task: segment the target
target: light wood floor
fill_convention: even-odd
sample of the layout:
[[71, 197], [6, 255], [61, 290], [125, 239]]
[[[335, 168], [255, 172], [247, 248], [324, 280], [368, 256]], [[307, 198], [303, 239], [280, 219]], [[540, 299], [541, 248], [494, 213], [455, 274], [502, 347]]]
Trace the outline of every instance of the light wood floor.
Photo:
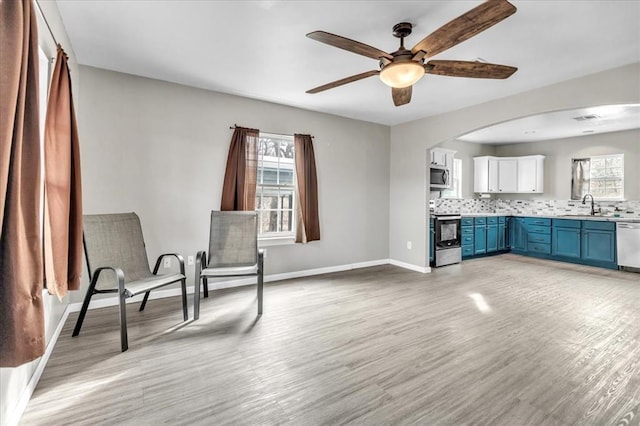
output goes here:
[[150, 301], [145, 312], [137, 313], [137, 304], [128, 308], [130, 351], [120, 354], [116, 307], [90, 311], [80, 337], [70, 338], [77, 314], [71, 315], [20, 424], [27, 425], [116, 424], [120, 425], [265, 424], [317, 425], [349, 423], [367, 425], [381, 424], [638, 425], [640, 421], [640, 275], [539, 260], [508, 254], [441, 268], [425, 275], [389, 265], [268, 284], [265, 289], [265, 314], [256, 322], [255, 287], [217, 291], [203, 301], [200, 321], [182, 324], [179, 298]]

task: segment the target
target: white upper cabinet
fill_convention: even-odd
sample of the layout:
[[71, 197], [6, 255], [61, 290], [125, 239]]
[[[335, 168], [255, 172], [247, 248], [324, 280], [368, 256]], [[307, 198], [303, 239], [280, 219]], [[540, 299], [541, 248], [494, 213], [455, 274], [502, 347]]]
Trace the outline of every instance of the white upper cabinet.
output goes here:
[[445, 167], [452, 170], [453, 164], [454, 156], [457, 151], [440, 148], [433, 148], [430, 152], [430, 165], [436, 165]]
[[489, 158], [488, 161], [488, 192], [494, 192], [498, 191], [499, 185], [499, 178], [500, 180], [499, 173], [499, 162], [497, 159]]
[[498, 161], [498, 192], [511, 193], [518, 192], [521, 187], [518, 180], [519, 160], [515, 159], [502, 159]]
[[544, 157], [540, 156], [533, 156], [531, 157], [525, 157], [518, 159], [518, 192], [539, 193], [543, 193], [543, 163]]
[[517, 157], [491, 157], [487, 156], [474, 158], [474, 192], [481, 193], [543, 193], [543, 170], [544, 156], [540, 155], [535, 156]]
[[[491, 192], [489, 189], [489, 157], [475, 157], [474, 160], [474, 192], [479, 193], [484, 193]], [[497, 170], [495, 175], [496, 182], [497, 186]]]

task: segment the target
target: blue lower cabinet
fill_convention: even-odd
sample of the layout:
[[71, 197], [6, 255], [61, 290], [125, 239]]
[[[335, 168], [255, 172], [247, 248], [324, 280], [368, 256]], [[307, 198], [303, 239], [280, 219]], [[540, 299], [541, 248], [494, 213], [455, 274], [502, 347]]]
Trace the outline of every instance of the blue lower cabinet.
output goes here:
[[465, 258], [470, 257], [474, 255], [474, 233], [475, 229], [474, 224], [474, 219], [471, 217], [462, 218], [461, 225], [461, 235], [462, 257]]
[[485, 254], [487, 251], [487, 232], [486, 225], [476, 225], [474, 232], [474, 254], [478, 255], [479, 254]]
[[506, 217], [490, 216], [488, 217], [476, 217], [472, 218], [468, 217], [462, 218], [461, 234], [462, 256], [466, 258], [476, 256], [481, 256], [508, 249], [507, 242]]
[[491, 217], [463, 218], [461, 230], [462, 238], [462, 258], [479, 256], [510, 249], [515, 253], [548, 259], [608, 268], [617, 270], [616, 257], [616, 238], [614, 222], [591, 220], [557, 219], [534, 217]]
[[552, 229], [552, 249], [551, 253], [555, 256], [560, 256], [570, 258], [579, 259], [581, 256], [581, 238], [580, 221], [573, 221], [578, 223], [578, 228], [573, 228], [556, 226], [555, 223]]
[[551, 252], [551, 245], [549, 244], [539, 243], [533, 242], [529, 242], [528, 245], [527, 249], [529, 253], [546, 254], [550, 254]]
[[616, 263], [615, 232], [603, 230], [589, 229], [583, 229], [582, 233], [581, 250], [582, 248], [581, 259], [589, 261]]
[[546, 234], [531, 232], [528, 233], [528, 242], [547, 244], [551, 244], [551, 236], [550, 229], [548, 228], [546, 229], [550, 232]]
[[[489, 253], [498, 251], [498, 227], [497, 223], [495, 224], [491, 224], [487, 225], [486, 230], [486, 252]], [[497, 219], [496, 217], [491, 219]]]
[[522, 252], [526, 252], [527, 250], [528, 237], [527, 226], [523, 218], [517, 217], [511, 221], [511, 232], [510, 234], [512, 238], [511, 243], [511, 248], [516, 251]]
[[542, 226], [547, 227], [551, 226], [551, 219], [547, 218], [526, 217], [525, 216], [524, 221], [527, 225], [536, 226]]

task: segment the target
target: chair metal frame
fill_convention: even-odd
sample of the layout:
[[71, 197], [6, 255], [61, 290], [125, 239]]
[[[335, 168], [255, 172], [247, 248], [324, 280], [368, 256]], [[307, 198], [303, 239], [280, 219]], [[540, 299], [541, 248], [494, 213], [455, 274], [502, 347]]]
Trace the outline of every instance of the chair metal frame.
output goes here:
[[[117, 267], [101, 267], [92, 272], [84, 234], [83, 235], [83, 243], [90, 284], [85, 295], [82, 307], [73, 332], [72, 337], [77, 337], [80, 333], [81, 328], [89, 306], [92, 296], [96, 294], [117, 293], [119, 301], [119, 313], [121, 348], [122, 353], [128, 349], [128, 341], [126, 311], [126, 299], [145, 293], [138, 311], [143, 311], [146, 305], [151, 291], [164, 286], [180, 281], [181, 285], [183, 316], [184, 321], [188, 320], [186, 280], [184, 261], [183, 257], [177, 253], [167, 253], [159, 255], [152, 273], [156, 276], [163, 259], [168, 256], [175, 257], [179, 263], [182, 278], [156, 285], [151, 284], [143, 291], [135, 293], [127, 290], [124, 273], [122, 269]], [[109, 270], [114, 272], [116, 276], [117, 288], [109, 289], [95, 289], [100, 275], [104, 270]]]
[[[202, 272], [205, 269], [216, 269], [208, 267], [206, 250], [198, 251], [195, 261], [195, 275], [194, 298], [194, 320], [199, 319], [200, 309], [200, 285], [202, 282], [204, 297], [208, 298], [209, 294], [208, 283], [208, 278], [257, 276], [257, 308], [258, 316], [262, 316], [263, 310], [264, 266], [264, 249], [257, 249], [257, 227], [256, 227], [257, 269], [257, 273], [245, 274], [227, 274], [221, 275], [209, 274], [203, 275]], [[255, 215], [257, 221], [257, 213], [249, 211], [229, 211], [222, 213], [233, 214], [238, 214]], [[212, 236], [210, 231], [210, 246]]]

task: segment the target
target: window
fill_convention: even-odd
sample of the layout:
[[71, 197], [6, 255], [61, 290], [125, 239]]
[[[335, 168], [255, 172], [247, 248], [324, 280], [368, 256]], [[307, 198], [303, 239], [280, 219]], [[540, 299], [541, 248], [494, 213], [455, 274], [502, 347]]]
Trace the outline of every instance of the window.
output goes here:
[[461, 184], [462, 182], [462, 159], [454, 159], [452, 168], [451, 173], [451, 187], [448, 189], [441, 192], [440, 198], [462, 198]]
[[258, 143], [258, 159], [256, 197], [256, 209], [259, 215], [259, 237], [264, 239], [278, 237], [295, 237], [295, 178], [294, 155], [294, 143], [293, 136], [279, 135], [260, 133]]
[[589, 158], [573, 159], [572, 178], [572, 199], [581, 199], [585, 194], [590, 194], [597, 200], [619, 200], [624, 199], [624, 154], [614, 154], [616, 155], [594, 156]]

